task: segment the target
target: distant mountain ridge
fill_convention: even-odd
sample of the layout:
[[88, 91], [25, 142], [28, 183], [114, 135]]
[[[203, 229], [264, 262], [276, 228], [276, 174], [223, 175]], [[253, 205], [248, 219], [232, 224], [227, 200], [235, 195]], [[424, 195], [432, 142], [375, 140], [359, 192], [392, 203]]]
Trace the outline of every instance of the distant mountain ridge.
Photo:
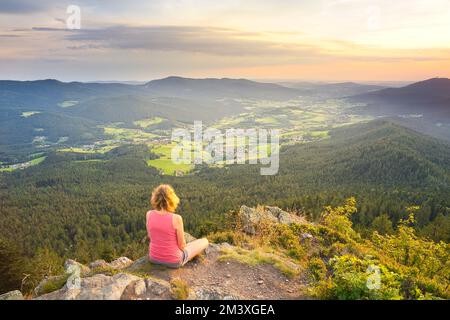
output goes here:
[[20, 81], [0, 80], [0, 109], [17, 107], [50, 109], [57, 108], [59, 103], [69, 100], [77, 100], [77, 101], [90, 99], [94, 96], [117, 96], [117, 95], [135, 92], [138, 90], [136, 86], [116, 83], [93, 83], [71, 82], [63, 82], [53, 79], [44, 79], [46, 80], [26, 81]]
[[282, 82], [281, 85], [299, 90], [310, 96], [315, 96], [325, 98], [339, 98], [357, 95], [375, 91], [380, 90], [386, 88], [385, 86], [377, 85], [355, 83], [355, 82], [326, 83], [296, 82]]
[[[282, 100], [294, 99], [301, 95], [301, 91], [269, 83], [263, 83], [242, 79], [213, 79], [194, 79], [178, 77], [169, 77], [164, 79], [154, 80], [142, 85], [134, 85], [118, 83], [98, 83], [64, 82], [52, 79], [29, 81], [14, 81], [4, 80], [0, 81], [0, 116], [3, 114], [9, 116], [13, 113], [19, 114], [25, 111], [52, 111], [71, 114], [92, 119], [109, 121], [111, 119], [98, 119], [103, 115], [114, 110], [121, 114], [125, 111], [136, 116], [124, 117], [134, 120], [156, 113], [168, 117], [163, 108], [154, 112], [155, 107], [151, 100], [163, 97], [187, 99], [192, 101], [179, 105], [176, 100], [171, 107], [176, 109], [173, 115], [190, 113], [200, 119], [211, 119], [213, 115], [219, 116], [242, 111], [234, 99], [259, 99]], [[130, 104], [118, 105], [118, 101], [126, 102], [127, 98], [136, 102], [137, 106]], [[73, 108], [64, 108], [60, 107], [66, 102], [72, 103]], [[117, 117], [113, 117], [116, 122]]]
[[450, 98], [450, 79], [446, 78], [434, 78], [418, 82], [399, 88], [388, 88], [378, 91], [370, 93], [364, 94], [367, 96], [382, 96], [388, 98], [401, 98], [407, 96], [411, 96], [415, 98], [430, 99], [446, 99]]
[[300, 83], [298, 88], [289, 88], [280, 84], [258, 82], [244, 79], [215, 78], [195, 79], [172, 76], [163, 79], [153, 80], [143, 84], [64, 82], [52, 79], [29, 81], [0, 81], [0, 156], [7, 160], [14, 149], [26, 151], [33, 148], [32, 142], [35, 137], [44, 136], [43, 131], [49, 142], [56, 142], [62, 137], [66, 137], [72, 142], [90, 144], [103, 134], [99, 126], [120, 121], [132, 127], [134, 121], [155, 117], [167, 119], [167, 128], [176, 123], [201, 120], [206, 123], [216, 121], [227, 116], [236, 116], [246, 111], [245, 100], [266, 100], [285, 101], [301, 97], [320, 100], [345, 97], [357, 93], [349, 99], [353, 101], [366, 102], [369, 106], [349, 110], [354, 113], [399, 117], [397, 121], [402, 124], [442, 138], [450, 139], [450, 80], [438, 78], [424, 81], [401, 88], [385, 88], [348, 82], [333, 84], [310, 84]]
[[367, 102], [371, 105], [372, 109], [368, 109], [368, 111], [378, 112], [383, 112], [391, 114], [400, 114], [406, 112], [413, 112], [422, 111], [426, 113], [435, 113], [436, 116], [443, 114], [450, 117], [450, 79], [446, 78], [434, 78], [411, 84], [407, 86], [399, 88], [388, 88], [355, 96], [351, 98], [355, 100]]
[[298, 90], [268, 83], [263, 83], [242, 79], [193, 79], [178, 77], [170, 77], [163, 79], [155, 80], [142, 84], [104, 83], [64, 82], [53, 79], [30, 81], [0, 81], [0, 157], [3, 161], [14, 162], [20, 157], [34, 149], [33, 140], [44, 138], [50, 143], [56, 143], [61, 137], [72, 143], [91, 144], [102, 135], [101, 125], [119, 122], [131, 127], [135, 126], [134, 121], [156, 117], [166, 119], [165, 127], [170, 128], [179, 124], [199, 120], [208, 123], [219, 120], [224, 117], [237, 115], [245, 111], [245, 106], [242, 100], [251, 99], [266, 100], [284, 100], [295, 99], [302, 93]]
[[404, 87], [396, 88], [389, 88], [350, 97], [349, 101], [365, 103], [367, 105], [351, 109], [350, 113], [364, 114], [374, 116], [394, 117], [394, 120], [402, 125], [439, 138], [450, 140], [450, 79], [444, 78], [434, 78], [411, 84]]
[[163, 79], [153, 80], [143, 86], [151, 92], [163, 96], [167, 95], [172, 96], [176, 96], [189, 97], [197, 95], [202, 95], [218, 97], [245, 98], [287, 99], [292, 98], [296, 98], [302, 93], [295, 89], [282, 86], [277, 84], [257, 82], [245, 79], [215, 78], [195, 79], [172, 76]]
[[99, 97], [108, 98], [122, 95], [139, 94], [150, 95], [156, 97], [166, 96], [171, 97], [220, 98], [251, 98], [286, 99], [298, 97], [301, 92], [297, 90], [270, 83], [261, 83], [244, 79], [213, 78], [203, 79], [192, 79], [172, 76], [163, 79], [153, 80], [143, 84], [105, 83], [63, 82], [53, 79], [29, 81], [22, 81], [0, 80], [0, 109], [7, 107], [24, 107], [55, 108], [57, 104], [67, 100], [85, 101], [90, 99]]
[[[287, 146], [282, 152], [280, 158], [280, 175], [295, 176], [302, 174], [302, 183], [314, 182], [313, 184], [319, 183], [325, 186], [359, 183], [365, 183], [384, 186], [395, 185], [415, 186], [423, 188], [434, 185], [450, 186], [450, 144], [399, 125], [391, 121], [382, 119], [335, 129], [330, 134], [330, 139], [311, 144]], [[304, 170], [305, 166], [309, 170]]]

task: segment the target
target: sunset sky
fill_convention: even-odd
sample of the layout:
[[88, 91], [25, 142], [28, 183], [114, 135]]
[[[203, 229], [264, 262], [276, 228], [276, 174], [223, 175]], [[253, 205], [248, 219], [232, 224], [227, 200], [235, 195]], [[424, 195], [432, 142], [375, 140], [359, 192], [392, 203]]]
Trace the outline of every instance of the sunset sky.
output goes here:
[[[149, 0], [145, 1], [99, 0], [58, 1], [44, 0], [0, 0], [0, 78], [17, 80], [54, 78], [65, 81], [130, 80], [145, 81], [172, 75], [191, 77], [223, 77], [282, 80], [340, 81], [412, 81], [435, 77], [450, 77], [450, 0], [371, 1], [361, 0], [244, 0], [215, 1], [211, 0]], [[72, 4], [81, 7], [81, 30], [66, 29], [67, 6]]]

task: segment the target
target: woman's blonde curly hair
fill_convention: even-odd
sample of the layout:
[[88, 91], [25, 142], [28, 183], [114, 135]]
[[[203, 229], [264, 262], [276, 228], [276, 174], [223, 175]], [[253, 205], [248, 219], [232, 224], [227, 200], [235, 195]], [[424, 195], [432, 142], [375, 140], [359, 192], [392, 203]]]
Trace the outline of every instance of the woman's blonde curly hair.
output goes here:
[[165, 210], [169, 212], [174, 212], [177, 208], [180, 201], [174, 190], [172, 186], [166, 184], [162, 184], [155, 188], [152, 193], [151, 198], [151, 204], [154, 210]]

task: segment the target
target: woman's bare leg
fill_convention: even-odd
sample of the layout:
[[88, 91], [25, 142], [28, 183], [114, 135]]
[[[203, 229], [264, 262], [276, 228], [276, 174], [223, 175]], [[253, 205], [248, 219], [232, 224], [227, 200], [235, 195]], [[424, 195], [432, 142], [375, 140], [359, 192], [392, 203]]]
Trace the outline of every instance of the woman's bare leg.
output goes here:
[[201, 253], [208, 247], [209, 243], [207, 239], [205, 238], [201, 238], [203, 239], [198, 239], [188, 243], [185, 248], [188, 253], [188, 261], [192, 260], [195, 257]]

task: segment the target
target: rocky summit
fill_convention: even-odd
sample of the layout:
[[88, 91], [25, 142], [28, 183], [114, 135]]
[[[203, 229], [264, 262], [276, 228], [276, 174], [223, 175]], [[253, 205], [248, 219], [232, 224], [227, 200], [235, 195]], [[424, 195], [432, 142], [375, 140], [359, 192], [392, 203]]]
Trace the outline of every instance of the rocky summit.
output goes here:
[[[110, 262], [103, 260], [97, 260], [85, 265], [71, 259], [66, 260], [64, 264], [65, 273], [44, 278], [34, 290], [31, 299], [42, 300], [148, 300], [171, 299], [221, 300], [246, 299], [293, 299], [304, 298], [299, 289], [304, 284], [301, 277], [292, 278], [281, 271], [271, 263], [259, 263], [247, 262], [232, 257], [243, 255], [245, 249], [225, 242], [220, 243], [211, 243], [205, 253], [179, 269], [171, 269], [150, 263], [146, 256], [133, 261], [126, 257], [120, 257]], [[276, 207], [266, 207], [250, 208], [242, 205], [239, 213], [242, 234], [252, 236], [258, 235], [260, 225], [264, 222], [288, 225], [295, 222], [305, 223], [304, 219], [286, 212]], [[282, 261], [293, 270], [297, 270], [301, 267], [274, 253], [266, 255], [275, 261]], [[21, 291], [14, 291], [0, 296], [0, 299], [23, 299]], [[196, 239], [186, 232], [185, 237], [188, 242]]]
[[[344, 205], [336, 207], [325, 207], [320, 219], [313, 223], [308, 221], [302, 216], [284, 211], [276, 207], [259, 206], [255, 208], [244, 206], [228, 218], [234, 221], [232, 227], [209, 234], [210, 245], [205, 252], [179, 269], [172, 269], [150, 263], [147, 256], [132, 260], [126, 257], [120, 257], [110, 261], [98, 260], [85, 264], [69, 259], [64, 262], [64, 272], [49, 273], [31, 292], [13, 291], [0, 295], [0, 300], [34, 299], [39, 300], [176, 300], [307, 299], [405, 299], [413, 297], [420, 299], [448, 298], [448, 246], [417, 238], [412, 228], [402, 224], [395, 233], [384, 235], [373, 232], [373, 241], [363, 238], [353, 227], [349, 216], [357, 211], [355, 198], [348, 198]], [[428, 283], [423, 281], [430, 269], [435, 280], [427, 278]], [[195, 240], [190, 234], [184, 234], [187, 242]], [[376, 288], [377, 281], [383, 285]], [[425, 270], [421, 275], [417, 270]]]

